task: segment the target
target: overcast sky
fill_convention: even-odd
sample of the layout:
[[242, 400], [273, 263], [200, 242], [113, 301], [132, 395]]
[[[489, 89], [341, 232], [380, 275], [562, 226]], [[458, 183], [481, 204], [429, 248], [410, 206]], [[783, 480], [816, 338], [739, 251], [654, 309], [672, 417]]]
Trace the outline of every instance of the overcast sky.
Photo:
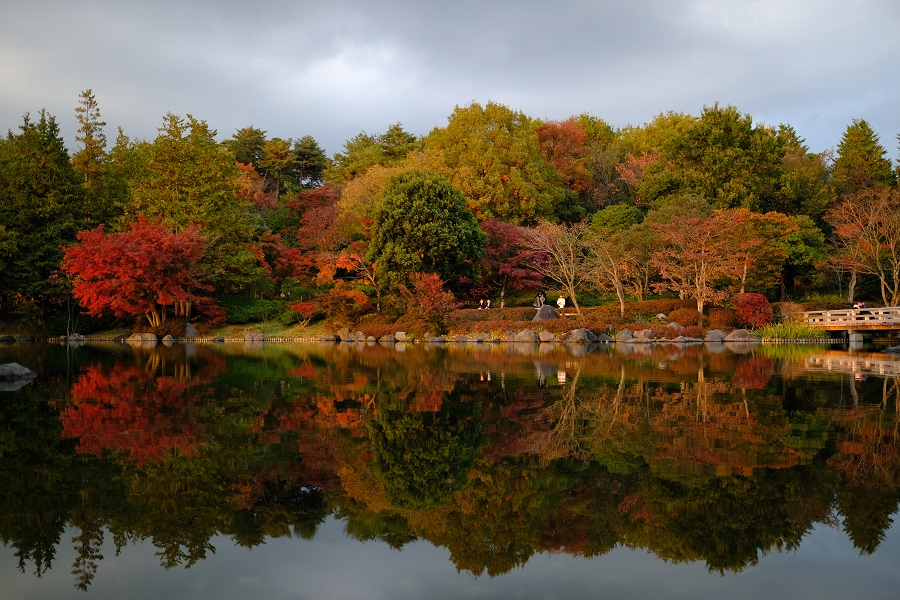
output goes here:
[[239, 128], [252, 125], [267, 131], [270, 138], [312, 135], [330, 156], [342, 150], [345, 141], [362, 131], [378, 134], [396, 121], [418, 136], [444, 125], [455, 106], [494, 101], [544, 120], [560, 120], [582, 113], [594, 114], [616, 127], [640, 125], [669, 110], [699, 115], [707, 104], [733, 105], [759, 123], [791, 123], [814, 152], [835, 147], [853, 118], [865, 118], [875, 130], [892, 161], [897, 159], [900, 128], [900, 1], [896, 0], [454, 0], [450, 1], [406, 0], [39, 0], [7, 1], [0, 6], [0, 131], [17, 130], [24, 114], [46, 108], [60, 123], [69, 148], [74, 148], [74, 110], [82, 90], [93, 89], [112, 142], [119, 126], [132, 138], [153, 139], [167, 112], [205, 119], [225, 140]]

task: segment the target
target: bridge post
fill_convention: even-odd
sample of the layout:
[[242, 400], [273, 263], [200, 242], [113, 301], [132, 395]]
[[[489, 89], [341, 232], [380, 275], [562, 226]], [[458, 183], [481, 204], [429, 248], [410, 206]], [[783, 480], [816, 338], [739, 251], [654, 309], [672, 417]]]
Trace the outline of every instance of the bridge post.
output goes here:
[[858, 332], [848, 332], [848, 341], [852, 344], [859, 343], [857, 344], [862, 344], [864, 340], [863, 334]]

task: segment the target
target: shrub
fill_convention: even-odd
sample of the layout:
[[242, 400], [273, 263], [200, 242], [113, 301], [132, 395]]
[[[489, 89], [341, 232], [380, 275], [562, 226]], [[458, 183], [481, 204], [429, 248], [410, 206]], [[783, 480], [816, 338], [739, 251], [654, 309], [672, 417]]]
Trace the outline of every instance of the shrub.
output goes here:
[[439, 276], [433, 273], [415, 273], [410, 276], [411, 288], [404, 285], [400, 285], [400, 291], [407, 302], [408, 311], [416, 317], [442, 331], [446, 330], [448, 318], [456, 305], [456, 301], [452, 292], [446, 291]]
[[732, 299], [732, 304], [735, 308], [736, 318], [739, 325], [754, 328], [762, 327], [772, 322], [774, 313], [772, 307], [763, 294], [753, 293], [736, 294]]
[[716, 329], [729, 332], [737, 327], [737, 318], [734, 310], [727, 308], [710, 308], [708, 316], [708, 325], [709, 329]]
[[683, 326], [691, 326], [698, 325], [699, 323], [700, 316], [696, 309], [686, 308], [679, 308], [672, 311], [668, 314], [668, 318], [670, 321], [674, 321]]

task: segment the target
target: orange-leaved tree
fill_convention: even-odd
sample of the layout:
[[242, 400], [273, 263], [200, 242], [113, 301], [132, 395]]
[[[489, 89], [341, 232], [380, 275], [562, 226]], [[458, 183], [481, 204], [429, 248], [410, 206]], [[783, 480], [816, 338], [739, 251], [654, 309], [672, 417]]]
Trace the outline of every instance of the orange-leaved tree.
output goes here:
[[80, 244], [65, 248], [62, 269], [75, 279], [73, 294], [88, 314], [95, 316], [110, 312], [117, 317], [145, 315], [152, 327], [159, 327], [165, 321], [167, 308], [172, 307], [176, 316], [188, 317], [193, 307], [214, 322], [223, 320], [224, 312], [211, 298], [199, 295], [205, 291], [212, 291], [213, 287], [201, 279], [201, 266], [206, 248], [206, 241], [195, 225], [176, 233], [170, 232], [160, 220], [152, 221], [140, 216], [125, 232], [107, 233], [102, 225], [93, 230], [79, 232], [77, 238]]

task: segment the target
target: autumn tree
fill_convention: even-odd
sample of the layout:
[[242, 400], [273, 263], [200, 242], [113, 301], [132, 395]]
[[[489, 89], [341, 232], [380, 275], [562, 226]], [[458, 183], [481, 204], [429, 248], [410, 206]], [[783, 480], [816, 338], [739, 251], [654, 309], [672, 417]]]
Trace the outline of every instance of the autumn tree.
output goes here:
[[624, 315], [625, 293], [632, 295], [640, 301], [646, 300], [652, 291], [651, 282], [655, 272], [651, 259], [657, 240], [649, 222], [644, 222], [645, 212], [634, 205], [614, 204], [595, 212], [590, 226], [588, 278], [593, 285], [601, 290], [615, 291], [620, 305], [620, 312]]
[[577, 120], [569, 119], [565, 121], [549, 121], [541, 124], [534, 130], [539, 142], [540, 155], [559, 172], [562, 186], [565, 190], [565, 197], [556, 210], [556, 215], [562, 220], [568, 222], [578, 222], [596, 209], [596, 203], [586, 192], [589, 186], [589, 174], [586, 161], [588, 151], [587, 142], [587, 135]]
[[481, 223], [481, 227], [487, 236], [486, 254], [483, 273], [484, 281], [499, 291], [501, 308], [505, 307], [505, 300], [508, 289], [518, 290], [542, 287], [543, 275], [531, 268], [532, 257], [524, 242], [525, 228], [494, 219]]
[[551, 216], [565, 196], [559, 173], [541, 154], [539, 140], [534, 132], [539, 124], [519, 111], [514, 111], [505, 106], [489, 102], [485, 106], [475, 103], [465, 107], [456, 107], [449, 119], [446, 127], [433, 130], [424, 140], [425, 148], [437, 150], [443, 158], [439, 172], [449, 178], [467, 199], [469, 208], [479, 221], [497, 218], [517, 224], [533, 225], [539, 218]]
[[79, 244], [66, 247], [61, 268], [75, 279], [74, 296], [89, 315], [97, 316], [108, 312], [117, 317], [144, 315], [152, 327], [160, 328], [166, 320], [167, 309], [171, 308], [176, 316], [188, 318], [193, 306], [214, 321], [221, 318], [221, 312], [211, 299], [201, 294], [214, 288], [203, 279], [202, 259], [205, 253], [206, 241], [196, 226], [172, 233], [160, 220], [152, 221], [139, 217], [128, 230], [120, 233], [107, 233], [104, 226], [77, 234]]
[[900, 192], [895, 188], [880, 187], [861, 190], [847, 197], [829, 212], [825, 219], [833, 226], [838, 245], [838, 257], [846, 266], [859, 272], [875, 276], [879, 282], [882, 299], [885, 305], [896, 306], [900, 303]]
[[577, 300], [576, 292], [585, 271], [584, 265], [586, 254], [586, 237], [587, 225], [583, 223], [569, 224], [555, 224], [545, 220], [534, 227], [526, 230], [523, 242], [532, 255], [531, 268], [560, 285], [562, 291], [572, 303], [579, 315], [582, 315]]
[[467, 208], [465, 198], [448, 180], [432, 173], [418, 171], [398, 175], [388, 186], [374, 219], [371, 243], [366, 260], [372, 261], [387, 285], [392, 288], [406, 281], [411, 273], [434, 273], [450, 284], [476, 281], [480, 275], [480, 265], [485, 253], [486, 237]]
[[[668, 207], [650, 213], [647, 218], [658, 238], [659, 247], [654, 252], [652, 260], [662, 279], [655, 287], [660, 291], [669, 290], [678, 292], [680, 298], [693, 298], [696, 302], [698, 313], [703, 314], [706, 304], [727, 298], [727, 292], [716, 287], [718, 280], [726, 277], [736, 269], [737, 260], [732, 256], [724, 238], [728, 224], [719, 217], [708, 213], [708, 205], [702, 199], [688, 196], [677, 202], [670, 203]], [[690, 211], [684, 208], [693, 202], [694, 206]]]
[[715, 215], [723, 227], [721, 234], [722, 243], [733, 258], [726, 263], [734, 270], [728, 274], [740, 294], [745, 293], [748, 280], [755, 282], [760, 289], [764, 289], [777, 286], [783, 267], [788, 255], [784, 242], [787, 236], [797, 230], [797, 224], [785, 215], [774, 212], [763, 214], [753, 212], [746, 209], [718, 210]]

